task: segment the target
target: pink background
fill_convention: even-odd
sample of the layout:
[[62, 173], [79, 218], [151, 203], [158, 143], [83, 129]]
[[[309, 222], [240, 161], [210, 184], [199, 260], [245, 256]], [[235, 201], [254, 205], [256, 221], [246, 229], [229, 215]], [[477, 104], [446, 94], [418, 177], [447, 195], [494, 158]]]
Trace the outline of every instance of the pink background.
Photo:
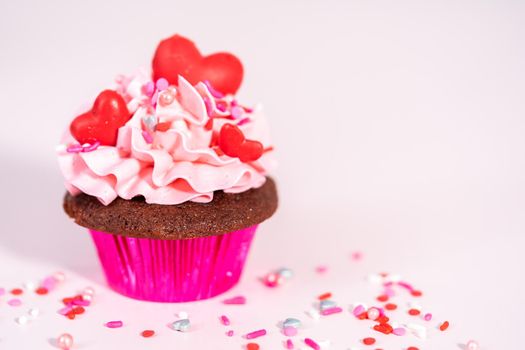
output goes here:
[[[238, 349], [247, 342], [239, 337], [226, 338], [215, 317], [224, 311], [237, 321], [238, 335], [264, 326], [272, 332], [259, 342], [265, 350], [282, 348], [275, 322], [294, 315], [308, 321], [304, 335], [332, 341], [332, 349], [348, 349], [367, 333], [366, 326], [343, 314], [315, 323], [302, 314], [317, 295], [330, 290], [341, 306], [376, 296], [373, 288], [363, 281], [368, 274], [383, 271], [397, 272], [426, 291], [423, 303], [437, 315], [454, 323], [447, 334], [432, 334], [427, 341], [383, 337], [378, 345], [385, 349], [403, 349], [410, 344], [426, 349], [459, 349], [470, 337], [479, 340], [483, 350], [517, 349], [523, 327], [525, 220], [525, 69], [525, 3], [518, 1], [249, 1], [211, 2], [141, 2], [3, 1], [0, 5], [0, 89], [2, 116], [0, 131], [1, 188], [0, 286], [12, 287], [29, 280], [35, 281], [56, 270], [66, 271], [68, 281], [54, 297], [27, 297], [24, 306], [16, 309], [5, 305], [6, 296], [0, 298], [0, 349], [51, 348], [47, 340], [67, 330], [76, 336], [80, 349], [141, 348], [164, 349], [169, 345], [182, 349]], [[64, 192], [53, 149], [69, 120], [119, 73], [129, 73], [141, 65], [148, 65], [158, 40], [176, 32], [192, 37], [204, 52], [232, 51], [243, 60], [247, 73], [239, 97], [248, 103], [263, 102], [272, 126], [280, 164], [277, 174], [281, 199], [280, 211], [258, 233], [242, 284], [227, 295], [243, 294], [254, 301], [243, 307], [225, 309], [218, 299], [183, 306], [142, 303], [125, 299], [105, 289], [88, 234], [65, 218], [60, 205]], [[82, 320], [71, 321], [56, 316], [56, 299], [89, 284], [98, 290], [97, 302]], [[282, 265], [294, 269], [296, 277], [280, 289], [266, 289], [256, 277]], [[192, 333], [175, 334], [164, 326], [181, 308], [189, 312], [195, 325]], [[42, 318], [22, 328], [12, 321], [32, 304], [42, 308]], [[123, 319], [128, 327], [115, 331], [100, 326], [110, 319]], [[136, 334], [147, 327], [159, 330], [158, 337], [142, 340]], [[356, 263], [349, 258], [352, 251], [362, 251], [365, 259]], [[322, 263], [330, 268], [322, 277], [313, 270]]]

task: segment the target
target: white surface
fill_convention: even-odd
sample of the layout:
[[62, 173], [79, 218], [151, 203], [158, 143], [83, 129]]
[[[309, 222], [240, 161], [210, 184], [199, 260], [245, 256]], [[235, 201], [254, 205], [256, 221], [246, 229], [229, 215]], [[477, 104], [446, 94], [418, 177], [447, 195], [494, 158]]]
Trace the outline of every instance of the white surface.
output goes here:
[[[388, 271], [399, 273], [427, 293], [421, 303], [438, 317], [448, 318], [453, 325], [447, 334], [434, 334], [425, 342], [412, 342], [422, 349], [454, 349], [472, 337], [480, 341], [483, 350], [518, 349], [523, 326], [525, 203], [524, 33], [525, 3], [518, 1], [268, 1], [257, 3], [236, 1], [135, 4], [131, 2], [16, 2], [0, 3], [0, 91], [3, 121], [0, 130], [1, 189], [0, 286], [13, 287], [63, 269], [70, 279], [48, 297], [25, 297], [22, 308], [8, 307], [0, 296], [0, 349], [51, 349], [49, 339], [65, 331], [73, 333], [80, 349], [166, 349], [238, 349], [247, 342], [238, 337], [227, 338], [216, 317], [223, 312], [232, 318], [237, 335], [265, 326], [271, 333], [258, 341], [264, 350], [283, 348], [275, 323], [288, 315], [301, 317], [315, 296], [329, 289], [342, 306], [375, 296], [374, 289], [362, 280], [370, 272]], [[53, 151], [61, 132], [83, 103], [88, 102], [117, 75], [148, 64], [158, 39], [176, 32], [192, 37], [204, 51], [230, 50], [243, 59], [247, 74], [239, 95], [246, 102], [263, 101], [273, 129], [279, 157], [280, 212], [259, 231], [243, 282], [227, 295], [245, 294], [250, 303], [242, 307], [225, 307], [217, 300], [181, 305], [162, 305], [130, 301], [105, 289], [88, 236], [67, 220], [59, 207], [63, 191]], [[357, 322], [346, 313], [311, 324], [300, 334], [333, 341], [332, 349], [346, 349], [367, 333], [366, 324]], [[72, 322], [55, 314], [59, 298], [92, 284], [98, 292], [95, 304], [82, 318]], [[296, 270], [296, 278], [281, 289], [269, 290], [256, 281], [257, 276], [283, 265]], [[164, 326], [182, 309], [188, 311], [195, 325], [193, 333], [177, 334]], [[21, 328], [13, 320], [35, 304], [43, 311], [40, 319]], [[383, 349], [404, 349], [411, 341], [390, 336], [378, 343]], [[127, 327], [110, 331], [101, 325], [111, 319], [123, 319]], [[148, 327], [157, 330], [159, 336], [142, 340], [137, 334]], [[349, 253], [361, 249], [366, 257], [360, 264], [350, 261]], [[316, 275], [314, 267], [325, 263], [330, 269], [325, 276]]]

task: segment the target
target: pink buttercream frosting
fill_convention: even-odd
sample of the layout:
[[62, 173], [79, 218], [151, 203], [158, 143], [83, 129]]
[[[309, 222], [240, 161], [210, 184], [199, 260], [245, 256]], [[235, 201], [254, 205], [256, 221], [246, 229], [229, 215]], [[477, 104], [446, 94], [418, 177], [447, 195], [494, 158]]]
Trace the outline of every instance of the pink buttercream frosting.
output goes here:
[[[151, 82], [147, 72], [141, 72], [131, 77], [119, 77], [116, 90], [123, 96], [132, 115], [131, 119], [118, 130], [117, 146], [83, 147], [84, 151], [67, 129], [57, 150], [60, 168], [64, 176], [67, 190], [72, 194], [85, 193], [96, 197], [106, 206], [118, 197], [128, 200], [142, 195], [148, 203], [172, 205], [188, 201], [203, 202], [212, 202], [214, 191], [221, 190], [230, 193], [237, 193], [262, 186], [268, 173], [275, 165], [266, 119], [258, 106], [253, 110], [239, 105], [233, 96], [221, 96], [204, 82], [193, 86], [180, 76], [177, 87], [168, 85], [165, 81]], [[224, 123], [236, 124], [248, 139], [260, 141], [266, 151], [255, 161], [246, 163], [225, 155], [212, 144]]]

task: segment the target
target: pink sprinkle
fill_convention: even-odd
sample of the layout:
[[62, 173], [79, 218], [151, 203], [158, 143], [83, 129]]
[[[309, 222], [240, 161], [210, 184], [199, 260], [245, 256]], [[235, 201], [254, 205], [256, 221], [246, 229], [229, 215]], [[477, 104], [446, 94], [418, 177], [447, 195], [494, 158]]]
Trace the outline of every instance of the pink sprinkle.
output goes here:
[[84, 147], [82, 147], [82, 152], [90, 152], [95, 150], [100, 146], [100, 142], [98, 141], [97, 141], [92, 144], [88, 146]]
[[245, 336], [246, 339], [253, 339], [266, 335], [267, 333], [265, 329], [261, 329], [261, 330], [254, 331], [247, 334]]
[[401, 328], [397, 328], [393, 329], [392, 333], [398, 336], [404, 336], [406, 334], [406, 330], [407, 329], [399, 327]]
[[245, 118], [241, 120], [236, 124], [239, 126], [241, 126], [249, 122], [250, 122], [250, 118]]
[[432, 314], [430, 313], [426, 313], [424, 316], [424, 320], [427, 321], [431, 321], [432, 319]]
[[90, 305], [90, 301], [86, 300], [78, 300], [74, 299], [72, 302], [73, 305], [80, 306], [88, 306]]
[[216, 98], [220, 98], [224, 97], [224, 94], [214, 89], [210, 82], [207, 80], [205, 80], [204, 83], [208, 89], [211, 95]]
[[315, 350], [319, 350], [321, 349], [319, 345], [316, 342], [309, 338], [305, 338], [304, 340], [305, 344], [309, 346], [310, 347]]
[[234, 335], [234, 331], [232, 330], [230, 330], [226, 332], [226, 334], [228, 337], [232, 337]]
[[227, 103], [224, 101], [219, 100], [217, 101], [216, 102], [216, 106], [219, 111], [224, 112], [225, 112], [227, 107]]
[[235, 106], [231, 108], [231, 114], [234, 119], [238, 119], [241, 118], [244, 112], [244, 111], [241, 107], [237, 106]]
[[317, 266], [316, 268], [316, 272], [320, 274], [322, 274], [326, 272], [327, 272], [328, 268], [327, 266], [321, 265], [322, 266]]
[[238, 296], [234, 297], [224, 300], [223, 303], [229, 305], [239, 305], [246, 304], [247, 301], [245, 297], [243, 296]]
[[363, 254], [361, 252], [357, 251], [355, 252], [353, 252], [351, 256], [354, 261], [358, 261], [362, 259]]
[[42, 283], [42, 286], [50, 291], [56, 287], [57, 281], [55, 277], [51, 276], [49, 276], [44, 279]]
[[159, 78], [156, 83], [156, 88], [161, 91], [166, 90], [169, 86], [169, 82], [164, 78]]
[[386, 288], [385, 289], [384, 294], [388, 296], [389, 297], [395, 296], [395, 292], [394, 289], [388, 287]]
[[153, 142], [153, 138], [147, 131], [143, 130], [142, 132], [142, 136], [143, 136], [145, 141], [147, 142], [145, 143], [151, 144]]
[[110, 321], [104, 324], [108, 328], [119, 328], [123, 326], [123, 322], [121, 321]]
[[291, 339], [287, 339], [287, 340], [285, 344], [287, 349], [294, 349], [294, 345]]
[[64, 315], [68, 314], [72, 309], [72, 307], [68, 306], [65, 307], [59, 310], [58, 311], [59, 314]]
[[353, 315], [357, 317], [358, 316], [362, 314], [364, 311], [365, 313], [365, 309], [363, 305], [360, 305], [356, 306], [353, 310]]
[[151, 97], [153, 94], [155, 90], [155, 86], [153, 82], [149, 81], [151, 82], [149, 82], [143, 86], [143, 91], [146, 95]]
[[405, 282], [401, 281], [400, 282], [396, 283], [400, 286], [410, 291], [413, 291], [414, 289], [411, 285]]
[[340, 307], [333, 307], [331, 308], [325, 309], [321, 311], [321, 315], [325, 316], [333, 314], [342, 312], [342, 308]]
[[0, 288], [0, 296], [5, 294], [5, 288]]
[[155, 91], [152, 96], [150, 101], [153, 106], [156, 106], [156, 104], [158, 100], [159, 95], [158, 91]]
[[222, 324], [226, 326], [230, 325], [230, 321], [228, 317], [224, 315], [222, 315], [221, 317], [220, 315], [220, 320]]
[[66, 148], [66, 152], [71, 153], [77, 153], [82, 152], [83, 148], [82, 145], [78, 144], [73, 144], [75, 145], [71, 145]]
[[294, 336], [298, 333], [297, 328], [293, 327], [284, 327], [283, 331], [284, 335], [289, 336]]
[[7, 301], [8, 305], [15, 307], [19, 306], [23, 303], [22, 302], [20, 299], [16, 298], [12, 299], [11, 298], [8, 302]]

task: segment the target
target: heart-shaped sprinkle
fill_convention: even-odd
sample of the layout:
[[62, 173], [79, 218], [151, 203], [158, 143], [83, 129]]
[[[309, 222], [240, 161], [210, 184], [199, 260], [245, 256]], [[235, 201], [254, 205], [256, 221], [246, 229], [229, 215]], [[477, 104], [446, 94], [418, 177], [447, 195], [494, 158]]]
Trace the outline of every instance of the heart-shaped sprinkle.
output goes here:
[[263, 146], [260, 142], [252, 140], [247, 140], [241, 130], [236, 126], [232, 124], [224, 124], [220, 131], [218, 142], [220, 149], [227, 155], [231, 157], [238, 157], [243, 162], [249, 162], [254, 161], [260, 158], [264, 151]]
[[126, 123], [130, 119], [131, 115], [123, 98], [116, 92], [112, 90], [105, 90], [99, 94], [95, 101], [91, 110], [75, 118], [70, 126], [70, 131], [72, 135], [80, 144], [84, 144], [88, 143], [92, 145], [98, 141], [101, 145], [116, 146], [118, 133], [118, 129]]
[[179, 74], [187, 80], [193, 85], [199, 82], [204, 82], [208, 81], [208, 86], [213, 86], [213, 89], [224, 94], [235, 94], [241, 84], [243, 76], [243, 67], [239, 59], [230, 53], [223, 52], [212, 54], [208, 56], [202, 56], [198, 49], [193, 42], [186, 38], [179, 35], [175, 35], [160, 42], [157, 48], [152, 62], [153, 70], [153, 79], [165, 78], [172, 84], [177, 84]]

